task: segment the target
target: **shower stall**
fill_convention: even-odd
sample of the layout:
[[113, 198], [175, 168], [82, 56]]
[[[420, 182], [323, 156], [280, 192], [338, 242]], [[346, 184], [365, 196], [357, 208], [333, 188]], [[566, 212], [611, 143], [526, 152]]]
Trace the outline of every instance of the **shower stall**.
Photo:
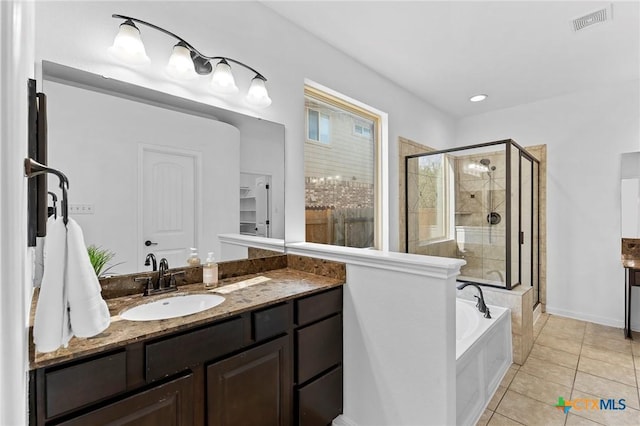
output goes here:
[[534, 287], [534, 305], [539, 301], [539, 161], [512, 140], [494, 142], [405, 156], [405, 252], [410, 253], [458, 258], [466, 261], [457, 280], [508, 289], [520, 285]]

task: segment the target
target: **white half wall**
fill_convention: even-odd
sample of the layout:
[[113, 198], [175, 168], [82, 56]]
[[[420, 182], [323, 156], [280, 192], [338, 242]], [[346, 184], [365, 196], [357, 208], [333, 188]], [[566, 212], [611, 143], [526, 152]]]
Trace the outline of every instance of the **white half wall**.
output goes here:
[[456, 425], [456, 398], [455, 281], [463, 260], [303, 243], [287, 244], [287, 253], [345, 262], [347, 266], [347, 282], [344, 288], [343, 310], [344, 368], [343, 414], [335, 424], [369, 426]]
[[0, 334], [1, 338], [0, 373], [0, 425], [16, 425], [27, 424], [28, 360], [28, 308], [31, 296], [31, 271], [30, 267], [33, 250], [26, 247], [27, 228], [26, 223], [26, 193], [27, 183], [24, 177], [23, 160], [27, 154], [27, 110], [27, 79], [35, 77], [33, 68], [35, 27], [34, 2], [0, 1], [0, 207], [0, 288]]
[[[303, 85], [307, 78], [374, 107], [389, 114], [389, 152], [390, 224], [398, 223], [397, 138], [401, 136], [438, 148], [452, 146], [454, 139], [454, 119], [386, 79], [257, 2], [190, 2], [187, 9], [182, 2], [74, 2], [38, 2], [36, 59], [44, 59], [172, 94], [222, 107], [284, 124], [286, 128], [285, 212], [286, 226], [285, 241], [304, 241], [304, 140], [305, 126]], [[166, 77], [163, 71], [173, 42], [166, 36], [150, 29], [141, 28], [146, 50], [152, 61], [150, 67], [134, 69], [117, 64], [109, 57], [106, 50], [112, 43], [120, 21], [110, 17], [114, 12], [136, 17], [166, 28], [184, 37], [207, 54], [230, 56], [253, 66], [268, 78], [267, 86], [274, 104], [263, 110], [254, 110], [244, 104], [240, 96], [224, 98], [213, 96], [207, 88], [206, 78], [190, 83], [175, 82]], [[246, 89], [252, 76], [238, 67], [234, 72], [241, 93]], [[391, 228], [390, 245], [392, 250], [397, 249], [398, 231], [394, 224]], [[59, 25], [73, 16], [74, 25]], [[211, 14], [215, 15], [215, 25], [211, 25]]]
[[[621, 265], [620, 220], [620, 154], [640, 150], [640, 86], [638, 80], [598, 88], [585, 92], [571, 94], [463, 119], [458, 122], [456, 146], [510, 138], [523, 146], [546, 144], [548, 148], [547, 183], [547, 312], [619, 327], [623, 327], [624, 313], [624, 270]], [[633, 298], [634, 308], [632, 320], [636, 330], [640, 330], [640, 292], [636, 291]]]

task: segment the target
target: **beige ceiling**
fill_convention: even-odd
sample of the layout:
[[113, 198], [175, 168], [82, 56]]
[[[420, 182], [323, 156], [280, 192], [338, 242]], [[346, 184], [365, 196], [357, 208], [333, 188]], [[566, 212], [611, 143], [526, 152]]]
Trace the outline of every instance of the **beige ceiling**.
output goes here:
[[[622, 81], [638, 79], [640, 66], [640, 9], [638, 1], [616, 2], [612, 4], [613, 20], [574, 32], [570, 24], [573, 19], [607, 6], [612, 3], [575, 1], [504, 1], [500, 2], [478, 1], [469, 2], [449, 1], [300, 1], [282, 2], [264, 1], [267, 7], [432, 104], [457, 117], [461, 117], [532, 102], [542, 99]], [[468, 97], [484, 92], [490, 97], [482, 103], [469, 103]]]

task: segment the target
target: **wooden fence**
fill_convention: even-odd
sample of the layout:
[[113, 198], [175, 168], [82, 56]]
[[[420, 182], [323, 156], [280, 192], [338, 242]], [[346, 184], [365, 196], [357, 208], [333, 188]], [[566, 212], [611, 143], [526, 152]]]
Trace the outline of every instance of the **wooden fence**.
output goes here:
[[306, 241], [310, 242], [335, 245], [361, 248], [374, 246], [374, 212], [373, 208], [360, 208], [346, 209], [324, 208], [306, 209]]

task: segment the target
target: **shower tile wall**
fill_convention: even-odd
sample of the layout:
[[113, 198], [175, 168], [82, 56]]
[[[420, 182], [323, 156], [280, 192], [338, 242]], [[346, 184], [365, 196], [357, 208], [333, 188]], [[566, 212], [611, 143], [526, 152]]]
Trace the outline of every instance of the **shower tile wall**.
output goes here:
[[[506, 216], [506, 208], [505, 197], [506, 191], [505, 156], [504, 152], [497, 152], [459, 157], [455, 158], [455, 227], [458, 256], [466, 260], [467, 264], [461, 268], [461, 276], [477, 278], [496, 284], [505, 282], [505, 266], [506, 252], [505, 248]], [[497, 225], [490, 225], [487, 220], [487, 215], [492, 211], [500, 214], [501, 220]], [[479, 161], [484, 159], [490, 160], [488, 168], [496, 167], [491, 172], [493, 183], [492, 188], [488, 174]]]

